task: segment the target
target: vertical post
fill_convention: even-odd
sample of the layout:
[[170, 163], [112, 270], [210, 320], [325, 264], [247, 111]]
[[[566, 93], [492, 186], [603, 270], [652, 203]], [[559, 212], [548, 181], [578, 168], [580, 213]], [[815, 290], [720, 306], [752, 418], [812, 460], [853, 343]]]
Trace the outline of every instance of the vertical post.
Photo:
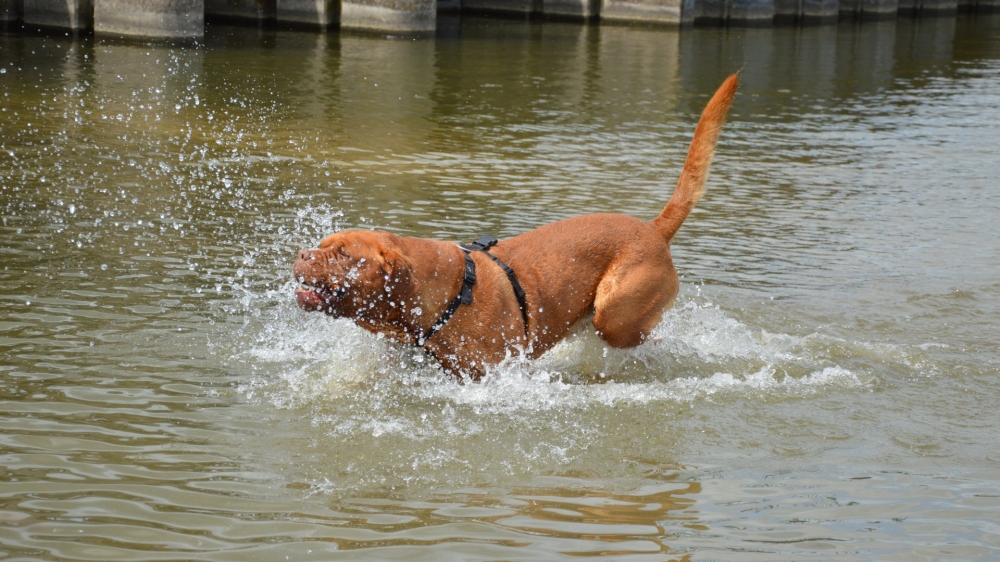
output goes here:
[[204, 0], [94, 0], [94, 31], [98, 33], [122, 36], [168, 38], [201, 38], [204, 34]]
[[23, 0], [23, 20], [25, 24], [56, 28], [75, 30], [80, 30], [90, 28], [93, 22], [93, 5], [92, 0]]
[[277, 0], [276, 7], [276, 18], [279, 23], [322, 29], [327, 29], [337, 24], [340, 19], [340, 2], [336, 0]]

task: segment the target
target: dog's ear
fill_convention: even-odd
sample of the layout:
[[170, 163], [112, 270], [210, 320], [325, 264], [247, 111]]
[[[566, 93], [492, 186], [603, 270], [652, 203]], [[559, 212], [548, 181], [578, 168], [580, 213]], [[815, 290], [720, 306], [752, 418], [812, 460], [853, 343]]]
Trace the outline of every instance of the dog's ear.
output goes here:
[[400, 256], [398, 251], [390, 247], [383, 245], [379, 245], [375, 247], [374, 257], [377, 263], [384, 272], [391, 275], [397, 267], [397, 261]]
[[395, 284], [407, 282], [410, 277], [411, 265], [408, 259], [394, 245], [379, 245], [376, 250], [375, 257], [380, 267], [387, 277]]

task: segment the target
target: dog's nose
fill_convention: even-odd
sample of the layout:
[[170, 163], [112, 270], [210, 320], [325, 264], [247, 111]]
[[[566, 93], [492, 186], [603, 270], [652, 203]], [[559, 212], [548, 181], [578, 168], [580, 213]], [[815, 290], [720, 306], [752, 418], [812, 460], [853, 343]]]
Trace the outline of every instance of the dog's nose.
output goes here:
[[298, 259], [302, 261], [308, 261], [314, 258], [311, 250], [305, 249], [300, 249], [298, 253]]

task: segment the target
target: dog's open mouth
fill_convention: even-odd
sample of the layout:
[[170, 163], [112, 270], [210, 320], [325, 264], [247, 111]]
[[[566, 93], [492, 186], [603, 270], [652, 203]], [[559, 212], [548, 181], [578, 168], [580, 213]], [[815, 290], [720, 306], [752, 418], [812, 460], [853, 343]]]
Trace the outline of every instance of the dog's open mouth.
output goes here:
[[302, 284], [295, 290], [295, 294], [299, 307], [306, 311], [312, 311], [321, 310], [329, 314], [336, 315], [336, 309], [334, 305], [337, 300], [342, 297], [345, 292], [343, 288], [338, 287], [331, 290], [327, 287]]

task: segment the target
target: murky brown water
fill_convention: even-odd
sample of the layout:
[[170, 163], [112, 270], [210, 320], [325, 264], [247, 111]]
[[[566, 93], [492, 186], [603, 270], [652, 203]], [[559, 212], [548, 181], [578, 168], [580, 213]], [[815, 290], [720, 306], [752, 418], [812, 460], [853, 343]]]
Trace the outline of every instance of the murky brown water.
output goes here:
[[[435, 40], [386, 39], [213, 27], [200, 47], [124, 45], [61, 36], [0, 36], [0, 558], [107, 560], [484, 560], [555, 560], [609, 554], [624, 560], [983, 560], [1000, 557], [1000, 188], [1000, 16], [981, 15], [800, 29], [676, 31], [477, 19], [447, 20]], [[557, 218], [599, 210], [655, 217], [673, 188], [698, 112], [724, 75], [741, 67], [745, 77], [703, 201], [675, 240], [675, 261], [683, 275], [681, 300], [656, 331], [664, 341], [627, 352], [607, 350], [593, 334], [581, 333], [535, 363], [505, 365], [479, 384], [458, 384], [409, 349], [394, 347], [345, 323], [300, 312], [290, 294], [293, 252], [339, 227], [376, 227], [413, 235], [469, 239], [486, 232], [506, 237]]]

